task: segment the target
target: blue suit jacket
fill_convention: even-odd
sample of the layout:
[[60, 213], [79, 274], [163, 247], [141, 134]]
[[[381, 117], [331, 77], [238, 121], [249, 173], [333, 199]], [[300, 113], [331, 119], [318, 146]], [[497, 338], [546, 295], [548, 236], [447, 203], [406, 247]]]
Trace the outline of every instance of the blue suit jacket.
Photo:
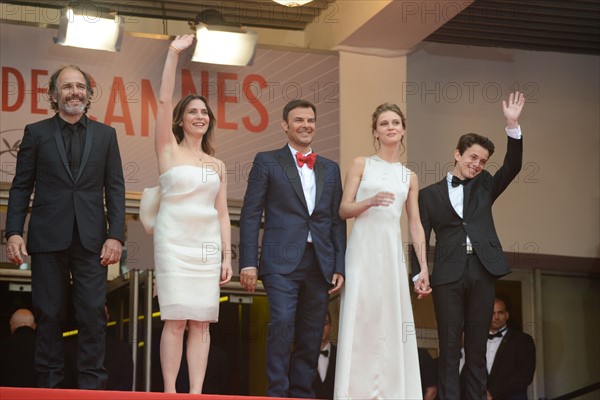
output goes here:
[[[302, 257], [310, 231], [319, 266], [325, 279], [330, 283], [334, 273], [345, 274], [344, 259], [346, 243], [346, 222], [340, 219], [338, 212], [342, 194], [341, 180], [339, 166], [331, 160], [318, 156], [314, 168], [316, 183], [316, 197], [314, 211], [309, 215], [297, 167], [288, 145], [280, 149], [257, 154], [251, 171], [241, 213], [240, 226], [240, 269], [250, 266], [259, 267], [259, 276], [275, 273], [287, 274], [295, 270]], [[265, 214], [264, 227], [259, 261], [259, 253], [258, 242], [263, 210]]]

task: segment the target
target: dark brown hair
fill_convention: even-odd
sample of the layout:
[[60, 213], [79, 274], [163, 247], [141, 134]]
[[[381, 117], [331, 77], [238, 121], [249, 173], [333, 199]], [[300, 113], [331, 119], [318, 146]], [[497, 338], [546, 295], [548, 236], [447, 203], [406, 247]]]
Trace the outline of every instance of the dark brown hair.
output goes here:
[[467, 133], [460, 137], [456, 147], [461, 156], [468, 148], [476, 144], [486, 149], [489, 153], [490, 158], [494, 152], [495, 148], [494, 144], [491, 140], [484, 136], [479, 135], [475, 133]]
[[293, 100], [287, 103], [283, 110], [283, 121], [288, 122], [288, 116], [290, 111], [296, 108], [310, 108], [312, 109], [314, 114], [315, 114], [315, 120], [317, 114], [315, 105], [312, 103], [306, 100], [300, 99], [296, 99], [298, 100]]
[[205, 97], [200, 95], [191, 94], [182, 98], [176, 105], [173, 110], [172, 130], [178, 144], [184, 139], [184, 134], [183, 127], [180, 125], [183, 119], [184, 112], [191, 101], [196, 100], [200, 100], [204, 102], [209, 116], [209, 125], [206, 132], [202, 138], [201, 145], [203, 151], [208, 155], [213, 156], [215, 152], [213, 145], [214, 128], [216, 120], [213, 113]]

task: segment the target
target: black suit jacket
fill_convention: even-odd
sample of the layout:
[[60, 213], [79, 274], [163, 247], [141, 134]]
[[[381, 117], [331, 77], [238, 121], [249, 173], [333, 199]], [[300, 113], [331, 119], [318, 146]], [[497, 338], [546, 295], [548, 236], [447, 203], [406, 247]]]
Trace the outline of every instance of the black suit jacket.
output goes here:
[[287, 144], [283, 148], [257, 154], [249, 177], [240, 220], [240, 269], [251, 266], [258, 267], [258, 238], [263, 210], [265, 215], [259, 272], [259, 276], [273, 273], [286, 274], [295, 270], [302, 257], [310, 230], [319, 266], [326, 280], [331, 283], [333, 273], [345, 274], [346, 223], [339, 218], [338, 211], [342, 195], [342, 190], [339, 166], [334, 162], [318, 155], [314, 167], [316, 183], [316, 197], [314, 211], [309, 215], [299, 174], [292, 154]]
[[51, 118], [27, 125], [17, 156], [17, 167], [10, 191], [6, 225], [6, 237], [16, 234], [22, 235], [31, 194], [35, 190], [29, 225], [27, 245], [29, 253], [49, 252], [65, 250], [71, 245], [74, 221], [76, 220], [82, 245], [89, 251], [99, 252], [107, 236], [124, 242], [125, 205], [125, 193], [122, 166], [115, 129], [107, 125], [88, 119], [82, 160], [78, 176], [72, 176], [66, 154], [57, 113]]
[[[419, 196], [420, 214], [428, 246], [432, 229], [436, 235], [436, 240], [433, 271], [430, 281], [433, 286], [457, 281], [463, 274], [466, 263], [466, 252], [464, 246], [468, 235], [481, 262], [490, 273], [499, 277], [510, 273], [510, 268], [502, 249], [494, 224], [492, 213], [492, 205], [501, 193], [505, 190], [521, 169], [523, 148], [522, 141], [508, 137], [507, 151], [503, 164], [493, 176], [486, 169], [469, 182], [464, 188], [463, 219], [456, 213], [450, 201], [446, 177], [440, 181], [421, 190]], [[413, 274], [418, 273], [418, 264], [413, 258]]]
[[313, 384], [313, 389], [315, 393], [315, 397], [318, 399], [333, 399], [334, 392], [335, 374], [337, 347], [332, 344], [331, 347], [329, 357], [329, 362], [326, 374], [325, 381], [321, 381], [320, 374], [319, 376], [318, 372]]
[[487, 387], [494, 400], [508, 400], [527, 399], [527, 388], [533, 380], [536, 363], [536, 354], [534, 341], [530, 335], [516, 330], [508, 329], [502, 340], [495, 357], [487, 382]]

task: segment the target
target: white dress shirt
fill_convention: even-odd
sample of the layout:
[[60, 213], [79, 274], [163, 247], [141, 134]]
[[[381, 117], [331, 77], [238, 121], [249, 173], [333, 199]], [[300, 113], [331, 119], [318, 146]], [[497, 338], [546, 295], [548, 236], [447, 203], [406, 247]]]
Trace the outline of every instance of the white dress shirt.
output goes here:
[[497, 337], [490, 339], [488, 339], [487, 344], [486, 361], [488, 374], [490, 373], [497, 353], [499, 347], [507, 331], [507, 327], [505, 326], [497, 330], [501, 333], [502, 337]]
[[[296, 155], [297, 151], [288, 145], [294, 159], [294, 162], [298, 171], [300, 177], [309, 215], [313, 212], [315, 206], [316, 190], [316, 180], [314, 170], [309, 168], [307, 164], [304, 164], [301, 168], [296, 161]], [[308, 242], [312, 242], [312, 238], [310, 232], [309, 232], [307, 240]], [[312, 153], [312, 149], [310, 151], [302, 156], [306, 156]]]
[[321, 351], [326, 350], [328, 351], [328, 356], [326, 357], [325, 355], [321, 354], [319, 355], [318, 364], [318, 372], [322, 383], [323, 382], [324, 382], [326, 378], [329, 362], [331, 355], [331, 342], [327, 343], [325, 347], [321, 349]]

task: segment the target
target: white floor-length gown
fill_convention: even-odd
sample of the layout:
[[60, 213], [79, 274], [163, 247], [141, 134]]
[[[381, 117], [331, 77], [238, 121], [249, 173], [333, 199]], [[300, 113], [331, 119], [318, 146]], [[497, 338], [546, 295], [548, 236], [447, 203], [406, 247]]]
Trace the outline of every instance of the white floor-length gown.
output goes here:
[[406, 246], [401, 237], [400, 219], [409, 188], [411, 172], [400, 163], [389, 163], [376, 156], [367, 157], [364, 172], [356, 196], [356, 202], [371, 197], [381, 191], [394, 192], [395, 202], [387, 207], [373, 207], [356, 217], [347, 247], [345, 284], [342, 292], [335, 383], [335, 399], [384, 399], [413, 400], [422, 398], [416, 337], [410, 294], [413, 284], [409, 285], [404, 252]]

